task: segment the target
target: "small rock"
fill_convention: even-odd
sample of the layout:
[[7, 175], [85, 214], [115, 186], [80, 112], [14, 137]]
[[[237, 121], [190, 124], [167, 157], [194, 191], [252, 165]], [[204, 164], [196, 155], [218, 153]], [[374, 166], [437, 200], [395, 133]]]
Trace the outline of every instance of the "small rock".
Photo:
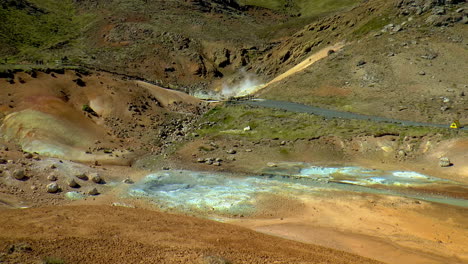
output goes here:
[[55, 164], [51, 164], [53, 165], [50, 165], [50, 169], [56, 169], [57, 168]]
[[134, 181], [132, 179], [128, 178], [127, 178], [123, 180], [123, 183], [128, 184], [134, 184]]
[[93, 196], [98, 195], [100, 194], [96, 188], [94, 188], [90, 189], [87, 193], [88, 195], [92, 195]]
[[437, 58], [438, 55], [433, 53], [430, 53], [428, 54], [423, 55], [420, 57], [428, 60], [433, 60], [433, 59]]
[[202, 158], [198, 158], [197, 161], [199, 163], [204, 163], [205, 161], [206, 160]]
[[236, 150], [232, 149], [231, 149], [226, 152], [229, 154], [235, 154], [238, 152]]
[[444, 15], [446, 11], [445, 12], [445, 8], [441, 7], [436, 7], [438, 8], [434, 8], [432, 11], [433, 14], [436, 15]]
[[73, 179], [68, 180], [67, 183], [68, 186], [74, 188], [78, 188], [81, 186], [74, 180], [76, 179], [71, 178]]
[[251, 129], [251, 127], [249, 126], [246, 127], [245, 126], [243, 130], [246, 131], [250, 131]]
[[398, 156], [403, 157], [407, 156], [406, 155], [405, 151], [401, 150], [398, 151]]
[[248, 152], [252, 152], [252, 149], [247, 149], [244, 151]]
[[18, 169], [13, 172], [13, 177], [18, 180], [23, 180], [25, 177], [25, 173], [23, 169]]
[[88, 181], [88, 175], [87, 177], [86, 173], [79, 173], [75, 175], [78, 179], [86, 181], [87, 179]]
[[453, 164], [449, 161], [451, 160], [447, 157], [441, 157], [439, 160], [439, 166], [442, 167], [449, 167]]
[[286, 141], [282, 141], [281, 140], [280, 145], [286, 145]]
[[57, 181], [57, 176], [53, 174], [49, 174], [51, 175], [48, 175], [47, 179], [50, 181]]
[[427, 74], [423, 71], [419, 71], [418, 74], [422, 76], [426, 75]]
[[170, 167], [166, 167], [168, 166], [161, 168], [164, 170], [170, 170]]
[[458, 13], [460, 13], [464, 11], [464, 10], [463, 6], [462, 8], [459, 8], [455, 11]]
[[50, 193], [54, 193], [58, 192], [59, 188], [58, 184], [54, 182], [49, 184], [46, 187], [47, 192]]
[[277, 164], [273, 162], [268, 162], [267, 165], [269, 167], [277, 167]]
[[402, 26], [400, 25], [395, 26], [392, 30], [394, 32], [398, 32], [402, 30]]
[[362, 60], [361, 60], [357, 62], [356, 66], [361, 66], [366, 64], [366, 62]]
[[27, 159], [29, 159], [33, 158], [33, 154], [29, 153], [24, 153], [23, 157]]
[[33, 191], [38, 189], [37, 186], [33, 185], [29, 188], [31, 188], [32, 191], [33, 189]]
[[90, 176], [91, 180], [95, 183], [99, 183], [98, 184], [102, 182], [102, 179], [98, 173], [91, 173]]
[[216, 158], [215, 161], [217, 162], [221, 162], [224, 161], [220, 158]]
[[213, 165], [216, 166], [221, 166], [221, 163], [219, 162], [213, 162]]
[[7, 164], [8, 161], [5, 159], [0, 158], [0, 164]]

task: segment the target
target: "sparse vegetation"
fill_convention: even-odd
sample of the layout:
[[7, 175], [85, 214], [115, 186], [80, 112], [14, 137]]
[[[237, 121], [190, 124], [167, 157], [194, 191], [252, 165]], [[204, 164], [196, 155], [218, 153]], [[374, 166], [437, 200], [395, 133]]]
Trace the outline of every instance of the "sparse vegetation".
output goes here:
[[0, 54], [0, 58], [3, 62], [12, 63], [20, 61], [27, 61], [33, 63], [38, 61], [45, 62], [51, 62], [55, 60], [59, 60], [63, 55], [64, 49], [68, 49], [79, 36], [82, 30], [86, 28], [86, 24], [90, 19], [91, 15], [78, 15], [75, 6], [71, 0], [58, 1], [56, 0], [32, 0], [15, 3], [13, 0], [8, 2], [0, 10], [0, 17], [2, 17], [2, 22], [0, 25], [0, 38], [5, 45], [8, 45], [14, 52]]
[[63, 259], [55, 257], [45, 257], [44, 259], [43, 257], [43, 262], [41, 263], [46, 264], [64, 264], [66, 263]]
[[[196, 132], [202, 135], [215, 137], [220, 136], [245, 137], [253, 139], [270, 138], [292, 139], [303, 138], [309, 138], [332, 135], [344, 138], [351, 138], [358, 135], [372, 135], [379, 136], [387, 134], [398, 135], [402, 138], [406, 136], [415, 136], [417, 137], [434, 134], [441, 134], [446, 138], [468, 134], [463, 131], [455, 131], [443, 128], [423, 127], [403, 127], [396, 124], [386, 123], [378, 123], [369, 121], [357, 120], [327, 119], [314, 115], [293, 113], [280, 110], [274, 110], [263, 108], [253, 108], [248, 106], [230, 105], [229, 106], [217, 107], [208, 112], [200, 122], [215, 122], [214, 126], [206, 126]], [[247, 126], [251, 126], [252, 130], [247, 132], [242, 129]]]
[[383, 28], [383, 27], [391, 22], [391, 20], [389, 16], [375, 16], [375, 17], [369, 20], [368, 22], [361, 26], [353, 32], [356, 37], [360, 37], [372, 31], [378, 30]]

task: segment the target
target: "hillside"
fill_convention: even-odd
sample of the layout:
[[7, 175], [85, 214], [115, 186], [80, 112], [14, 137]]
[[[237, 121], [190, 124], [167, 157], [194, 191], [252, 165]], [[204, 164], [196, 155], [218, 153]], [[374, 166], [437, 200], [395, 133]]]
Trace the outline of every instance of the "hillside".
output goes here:
[[468, 161], [468, 4], [466, 0], [71, 0], [0, 0], [0, 215], [0, 263], [191, 263], [195, 264], [242, 263], [364, 263], [423, 264], [467, 263], [468, 259]]

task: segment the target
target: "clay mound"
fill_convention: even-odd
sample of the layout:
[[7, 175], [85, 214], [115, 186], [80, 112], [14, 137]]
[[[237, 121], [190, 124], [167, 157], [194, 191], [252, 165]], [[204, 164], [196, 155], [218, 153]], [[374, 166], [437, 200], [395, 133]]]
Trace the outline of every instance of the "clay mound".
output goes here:
[[8, 263], [36, 263], [41, 260], [48, 259], [61, 260], [66, 263], [228, 263], [344, 263], [379, 263], [375, 261], [347, 253], [318, 246], [304, 244], [258, 233], [236, 226], [178, 215], [167, 214], [139, 209], [103, 206], [74, 206], [66, 207], [43, 208], [19, 210], [1, 210], [2, 217], [0, 221], [0, 249], [9, 248], [14, 244], [13, 252], [4, 255], [4, 260]]
[[202, 101], [194, 97], [184, 93], [177, 91], [167, 89], [148, 83], [141, 81], [136, 81], [137, 84], [145, 88], [160, 102], [163, 107], [166, 107], [172, 104], [180, 102], [197, 105]]
[[1, 123], [0, 136], [6, 140], [18, 144], [24, 151], [37, 153], [54, 157], [86, 162], [100, 161], [101, 163], [120, 164], [128, 164], [134, 154], [130, 155], [133, 150], [145, 148], [149, 139], [154, 145], [154, 140], [158, 138], [158, 127], [165, 122], [184, 115], [198, 113], [201, 102], [197, 99], [181, 92], [166, 89], [142, 82], [138, 82], [110, 74], [97, 72], [85, 75], [72, 71], [65, 71], [60, 73], [35, 72], [34, 74], [21, 72], [15, 74], [13, 83], [0, 79], [6, 86], [0, 93], [0, 114], [5, 116]]

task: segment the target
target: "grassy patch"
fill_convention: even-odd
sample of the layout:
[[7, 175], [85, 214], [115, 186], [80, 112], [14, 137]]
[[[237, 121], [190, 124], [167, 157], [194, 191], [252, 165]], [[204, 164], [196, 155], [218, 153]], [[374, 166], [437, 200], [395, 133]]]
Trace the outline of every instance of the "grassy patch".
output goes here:
[[286, 6], [287, 2], [286, 0], [241, 0], [239, 1], [241, 5], [248, 5], [261, 7], [270, 9], [275, 10], [280, 10], [284, 8]]
[[284, 0], [239, 0], [240, 4], [245, 5], [257, 6], [266, 8], [281, 12], [290, 12], [294, 14], [299, 13], [304, 17], [316, 16], [332, 12], [358, 4], [361, 1], [355, 0], [342, 0], [338, 1], [334, 0], [294, 0], [290, 1]]
[[361, 1], [355, 0], [342, 0], [338, 1], [334, 0], [296, 0], [295, 2], [299, 9], [301, 13], [306, 16], [314, 16], [337, 11], [357, 4]]
[[370, 32], [373, 31], [381, 29], [386, 25], [390, 23], [391, 21], [390, 17], [386, 16], [376, 16], [368, 21], [368, 22], [364, 24], [354, 31], [353, 34], [357, 37], [365, 35]]
[[[326, 119], [322, 117], [313, 115], [275, 110], [264, 108], [254, 108], [249, 106], [235, 105], [229, 105], [215, 107], [204, 116], [200, 122], [203, 123], [210, 122], [216, 124], [203, 127], [196, 132], [202, 136], [223, 137], [241, 137], [253, 139], [270, 139], [277, 138], [293, 140], [299, 138], [309, 138], [334, 135], [344, 138], [350, 138], [361, 135], [373, 135], [378, 136], [390, 134], [402, 137], [409, 136], [413, 136], [418, 137], [433, 134], [440, 134], [447, 138], [463, 135], [467, 137], [467, 133], [463, 131], [454, 131], [442, 128], [424, 127], [405, 127], [394, 124], [373, 122], [369, 121], [359, 120]], [[248, 126], [252, 127], [252, 131], [244, 131], [243, 128]]]
[[53, 257], [45, 257], [44, 259], [43, 257], [43, 262], [41, 263], [48, 264], [63, 264], [67, 263], [63, 260], [59, 258]]
[[15, 54], [0, 54], [1, 59], [8, 58], [10, 63], [25, 57], [30, 61], [43, 60], [47, 61], [61, 59], [60, 55], [53, 56], [58, 50], [65, 49], [73, 44], [72, 41], [80, 36], [81, 31], [89, 21], [91, 17], [88, 15], [84, 16], [78, 15], [72, 0], [29, 0], [23, 5], [13, 1], [4, 8], [0, 8], [0, 16], [3, 20], [0, 24], [0, 39], [5, 43], [15, 48], [17, 52], [16, 57], [11, 56]]

